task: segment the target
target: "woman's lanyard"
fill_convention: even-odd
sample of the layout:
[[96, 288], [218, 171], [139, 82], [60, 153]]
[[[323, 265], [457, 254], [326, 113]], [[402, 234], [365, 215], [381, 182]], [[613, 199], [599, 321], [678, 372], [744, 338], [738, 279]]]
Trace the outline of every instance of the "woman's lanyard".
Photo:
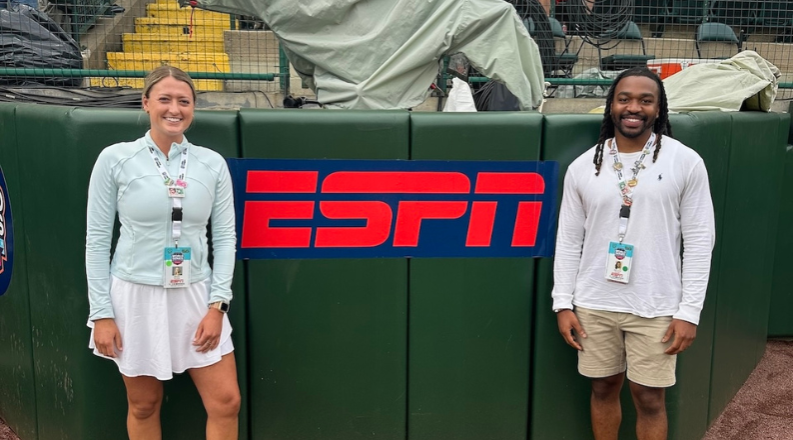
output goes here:
[[186, 181], [186, 172], [188, 160], [188, 152], [187, 148], [183, 148], [181, 154], [181, 160], [177, 179], [174, 181], [168, 171], [163, 165], [153, 147], [149, 146], [149, 151], [168, 191], [168, 195], [172, 202], [172, 213], [171, 217], [172, 223], [172, 237], [177, 248], [178, 246], [178, 241], [181, 236], [181, 224], [183, 219], [182, 206], [182, 199], [185, 195]]
[[621, 160], [615, 138], [610, 141], [610, 153], [613, 157], [614, 162], [613, 167], [617, 175], [618, 181], [618, 186], [622, 200], [622, 204], [620, 208], [619, 237], [619, 242], [622, 243], [627, 231], [628, 222], [633, 201], [634, 188], [638, 185], [638, 175], [641, 170], [645, 168], [644, 161], [647, 155], [651, 153], [651, 148], [655, 141], [656, 136], [653, 132], [643, 149], [640, 158], [634, 162], [634, 166], [631, 169], [633, 174], [630, 180], [626, 181], [625, 176], [623, 172], [624, 166]]

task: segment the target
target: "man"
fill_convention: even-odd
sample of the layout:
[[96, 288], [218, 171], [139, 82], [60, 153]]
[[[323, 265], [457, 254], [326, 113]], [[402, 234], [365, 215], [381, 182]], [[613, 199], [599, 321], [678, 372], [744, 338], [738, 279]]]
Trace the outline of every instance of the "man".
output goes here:
[[[689, 347], [693, 342], [706, 291], [715, 232], [713, 210], [705, 164], [697, 153], [671, 137], [666, 96], [661, 80], [646, 67], [628, 69], [617, 77], [608, 93], [600, 137], [596, 146], [573, 162], [566, 173], [558, 230], [554, 271], [553, 308], [557, 315], [559, 330], [567, 343], [578, 350], [578, 367], [581, 374], [592, 379], [591, 408], [592, 427], [596, 440], [616, 440], [621, 418], [619, 395], [626, 375], [638, 414], [636, 432], [640, 440], [666, 439], [668, 430], [665, 406], [665, 388], [675, 384], [676, 355]], [[681, 238], [683, 245], [681, 268]]]

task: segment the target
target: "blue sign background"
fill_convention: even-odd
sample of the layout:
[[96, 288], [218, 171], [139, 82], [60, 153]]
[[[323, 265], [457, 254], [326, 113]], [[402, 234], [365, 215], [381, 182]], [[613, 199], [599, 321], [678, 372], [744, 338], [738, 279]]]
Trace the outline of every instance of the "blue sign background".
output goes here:
[[5, 237], [0, 237], [0, 246], [3, 246], [0, 250], [0, 260], [5, 256], [5, 261], [2, 261], [3, 272], [0, 275], [0, 296], [6, 293], [11, 282], [12, 274], [14, 251], [13, 224], [9, 194], [2, 170], [0, 167], [0, 186], [4, 199], [5, 212], [0, 214], [4, 223]]
[[[373, 258], [384, 257], [550, 257], [553, 253], [557, 207], [558, 163], [531, 161], [413, 161], [391, 160], [334, 160], [228, 159], [234, 187], [237, 227], [237, 259]], [[242, 229], [245, 205], [250, 201], [383, 201], [391, 207], [394, 218], [388, 240], [380, 246], [371, 247], [313, 248], [316, 230], [312, 231], [311, 248], [242, 248]], [[474, 189], [478, 173], [537, 173], [543, 177], [545, 184], [544, 193], [535, 195], [515, 194], [357, 194], [320, 194], [324, 178], [337, 171], [394, 172], [458, 172], [466, 175]], [[456, 219], [422, 220], [418, 247], [394, 247], [393, 243], [397, 209], [399, 201], [498, 201], [491, 244], [487, 247], [466, 247], [465, 243], [471, 212], [471, 202], [463, 216]], [[245, 193], [248, 171], [318, 171], [317, 192], [300, 194], [270, 193]], [[543, 202], [535, 246], [531, 247], [512, 247], [511, 243], [519, 201], [532, 201]], [[363, 227], [366, 220], [333, 220], [325, 218], [319, 211], [319, 203], [315, 203], [313, 220], [270, 220], [270, 227]]]

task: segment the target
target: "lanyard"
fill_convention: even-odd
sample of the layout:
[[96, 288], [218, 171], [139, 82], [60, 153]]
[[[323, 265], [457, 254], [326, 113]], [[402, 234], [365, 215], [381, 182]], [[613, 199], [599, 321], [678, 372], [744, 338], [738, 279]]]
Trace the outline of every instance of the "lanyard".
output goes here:
[[[172, 213], [171, 217], [172, 223], [172, 237], [177, 248], [178, 246], [178, 241], [181, 236], [181, 223], [183, 219], [181, 198], [184, 194], [184, 189], [187, 185], [185, 179], [188, 160], [188, 153], [187, 148], [182, 148], [178, 178], [174, 181], [168, 171], [163, 165], [153, 147], [149, 145], [148, 149], [159, 172], [163, 179], [164, 185], [169, 189], [169, 196], [172, 202]], [[176, 196], [170, 191], [174, 188], [181, 192], [182, 196]]]
[[617, 146], [616, 139], [612, 139], [610, 145], [610, 155], [612, 155], [614, 163], [613, 167], [616, 173], [618, 180], [618, 188], [623, 201], [620, 210], [619, 219], [619, 241], [622, 242], [626, 234], [631, 207], [633, 203], [633, 197], [634, 189], [638, 184], [638, 175], [641, 170], [645, 168], [644, 161], [647, 155], [650, 154], [651, 148], [657, 137], [653, 132], [642, 150], [641, 156], [636, 160], [631, 168], [633, 174], [630, 180], [625, 181], [625, 176], [623, 172], [624, 166], [621, 160]]

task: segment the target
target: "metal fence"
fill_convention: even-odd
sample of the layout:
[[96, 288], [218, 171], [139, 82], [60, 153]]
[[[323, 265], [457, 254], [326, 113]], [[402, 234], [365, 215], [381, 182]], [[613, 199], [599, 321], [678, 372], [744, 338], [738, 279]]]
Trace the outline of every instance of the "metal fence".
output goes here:
[[[105, 0], [75, 0], [39, 1], [38, 10], [45, 14], [17, 5], [11, 0], [6, 11], [0, 11], [0, 21], [9, 22], [10, 33], [18, 28], [29, 29], [15, 54], [6, 53], [0, 66], [0, 82], [13, 85], [34, 84], [141, 89], [146, 72], [160, 65], [171, 65], [190, 72], [199, 91], [238, 91], [289, 92], [293, 75], [273, 33], [256, 18], [218, 13], [190, 7], [181, 8], [177, 0], [122, 0], [112, 6]], [[76, 65], [64, 62], [76, 56], [81, 61]]]
[[[277, 40], [265, 24], [251, 17], [235, 16], [179, 6], [178, 0], [118, 0], [118, 5], [110, 5], [111, 0], [38, 0], [37, 8], [48, 15], [38, 21], [52, 20], [61, 26], [56, 28], [44, 22], [41, 27], [61, 43], [59, 50], [72, 51], [68, 56], [54, 57], [47, 50], [25, 53], [26, 62], [4, 56], [0, 69], [0, 82], [7, 84], [38, 83], [75, 86], [140, 88], [146, 71], [165, 63], [189, 71], [202, 91], [260, 91], [274, 93], [300, 93], [299, 80], [280, 50]], [[754, 50], [781, 69], [781, 87], [792, 87], [793, 1], [721, 0], [508, 0], [513, 4], [528, 30], [540, 47], [546, 76], [551, 83], [608, 83], [614, 72], [636, 64], [647, 64], [664, 77], [696, 63], [712, 62], [729, 57], [743, 50]], [[0, 14], [6, 21], [19, 19], [15, 4], [32, 0], [7, 0], [9, 10]], [[80, 62], [67, 65], [53, 61], [76, 56]], [[447, 77], [442, 75], [441, 81], [445, 87]], [[480, 81], [474, 74], [471, 82]]]
[[635, 65], [648, 65], [664, 77], [694, 64], [720, 61], [744, 50], [753, 50], [778, 67], [782, 73], [781, 83], [788, 88], [793, 80], [791, 65], [791, 49], [793, 41], [793, 1], [725, 0], [560, 0], [542, 5], [551, 13], [547, 17], [531, 5], [533, 1], [514, 1], [528, 30], [540, 47], [546, 75], [552, 82], [563, 83], [572, 78], [608, 79], [613, 72]]

